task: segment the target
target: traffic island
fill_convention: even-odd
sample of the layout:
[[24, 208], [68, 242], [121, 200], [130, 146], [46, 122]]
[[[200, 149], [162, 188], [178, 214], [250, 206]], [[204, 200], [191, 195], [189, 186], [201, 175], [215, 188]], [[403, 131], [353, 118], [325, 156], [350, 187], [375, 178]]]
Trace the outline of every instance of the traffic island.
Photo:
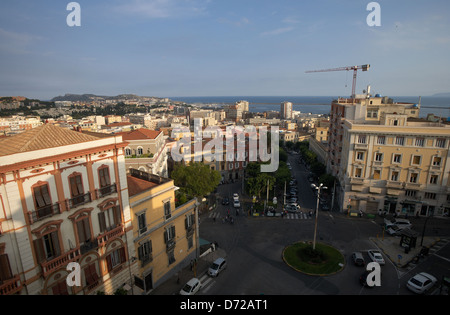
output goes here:
[[284, 248], [282, 256], [285, 263], [297, 271], [310, 275], [323, 276], [334, 274], [344, 269], [345, 259], [341, 252], [329, 245], [317, 242], [314, 250], [313, 247], [312, 242], [298, 242]]

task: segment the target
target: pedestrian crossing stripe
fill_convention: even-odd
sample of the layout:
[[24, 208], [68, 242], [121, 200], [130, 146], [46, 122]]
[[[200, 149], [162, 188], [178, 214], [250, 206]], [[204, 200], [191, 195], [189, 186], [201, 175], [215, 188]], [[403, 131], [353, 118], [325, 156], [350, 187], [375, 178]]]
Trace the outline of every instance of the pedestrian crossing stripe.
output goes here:
[[[283, 216], [283, 219], [301, 219], [299, 220], [309, 219], [307, 213], [288, 213]], [[213, 219], [219, 219], [221, 216], [220, 212], [216, 212], [214, 211], [209, 214], [208, 218]]]

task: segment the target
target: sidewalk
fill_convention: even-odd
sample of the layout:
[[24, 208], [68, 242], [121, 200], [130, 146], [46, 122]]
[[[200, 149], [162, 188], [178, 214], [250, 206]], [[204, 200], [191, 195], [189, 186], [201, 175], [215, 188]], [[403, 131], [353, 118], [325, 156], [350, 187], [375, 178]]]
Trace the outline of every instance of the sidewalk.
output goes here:
[[178, 294], [182, 287], [191, 279], [195, 277], [198, 278], [202, 277], [207, 271], [210, 266], [214, 260], [220, 257], [226, 258], [226, 253], [223, 249], [219, 247], [216, 250], [206, 254], [198, 259], [196, 271], [192, 270], [190, 265], [182, 269], [179, 273], [179, 280], [178, 278], [178, 274], [176, 274], [156, 288], [151, 291], [150, 295], [174, 295]]
[[407, 254], [404, 248], [400, 246], [400, 238], [391, 236], [385, 237], [384, 238], [380, 237], [376, 238], [369, 238], [392, 262], [396, 266], [402, 268], [407, 266], [421, 251], [422, 247], [426, 247], [430, 248], [441, 239], [437, 237], [424, 237], [423, 242], [423, 246], [420, 246], [420, 238], [417, 239], [417, 243], [416, 247], [411, 249]]

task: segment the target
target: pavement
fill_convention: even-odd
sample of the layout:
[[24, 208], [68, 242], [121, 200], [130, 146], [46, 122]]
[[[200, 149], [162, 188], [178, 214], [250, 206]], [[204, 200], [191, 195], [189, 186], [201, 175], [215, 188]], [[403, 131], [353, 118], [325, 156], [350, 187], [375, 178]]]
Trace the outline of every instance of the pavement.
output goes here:
[[439, 237], [424, 237], [422, 246], [420, 246], [421, 241], [421, 237], [418, 236], [416, 248], [411, 248], [408, 252], [404, 247], [400, 246], [400, 237], [388, 236], [390, 237], [386, 237], [370, 238], [370, 239], [383, 253], [386, 257], [390, 259], [394, 265], [400, 268], [404, 268], [410, 263], [414, 261], [415, 257], [419, 255], [423, 247], [430, 249], [435, 245], [441, 240]]
[[189, 265], [184, 268], [177, 274], [176, 274], [150, 292], [150, 295], [177, 295], [181, 289], [190, 279], [195, 278], [200, 278], [207, 273], [208, 269], [215, 260], [220, 257], [224, 258], [226, 257], [226, 253], [223, 249], [219, 247], [214, 249], [216, 250], [210, 252], [206, 252], [197, 260], [197, 264], [196, 268], [191, 269], [191, 266]]

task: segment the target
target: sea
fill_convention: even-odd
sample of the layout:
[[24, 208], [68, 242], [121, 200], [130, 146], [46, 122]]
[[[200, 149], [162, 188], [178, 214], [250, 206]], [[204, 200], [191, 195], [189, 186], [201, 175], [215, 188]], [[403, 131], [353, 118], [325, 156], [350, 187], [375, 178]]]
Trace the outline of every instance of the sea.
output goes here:
[[[188, 104], [194, 104], [221, 108], [224, 105], [233, 104], [241, 100], [249, 101], [249, 112], [280, 111], [280, 103], [287, 101], [293, 103], [293, 110], [303, 113], [320, 114], [325, 115], [329, 114], [331, 106], [331, 102], [338, 98], [335, 96], [200, 96], [196, 97], [191, 96], [187, 97], [168, 97], [172, 100], [185, 102]], [[421, 105], [419, 117], [426, 118], [428, 114], [433, 114], [437, 116], [445, 118], [450, 121], [450, 97], [421, 96]], [[389, 96], [396, 102], [403, 102], [419, 104], [419, 96], [401, 96], [395, 97]]]

